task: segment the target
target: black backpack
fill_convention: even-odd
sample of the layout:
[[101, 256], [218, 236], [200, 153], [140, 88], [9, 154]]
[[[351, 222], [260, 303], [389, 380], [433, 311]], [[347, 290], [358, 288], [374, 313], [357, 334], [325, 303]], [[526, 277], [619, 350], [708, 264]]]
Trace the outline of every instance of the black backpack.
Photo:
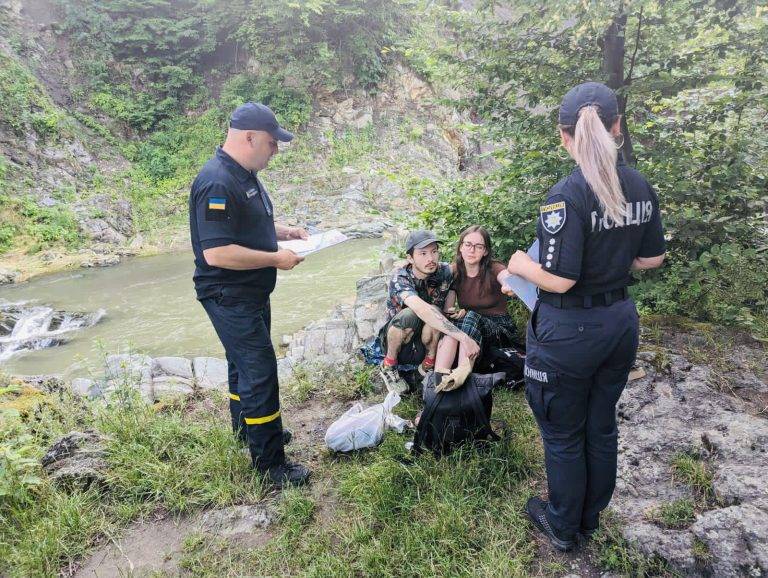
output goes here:
[[438, 456], [449, 453], [457, 446], [463, 443], [481, 440], [498, 440], [499, 436], [492, 431], [490, 421], [493, 402], [492, 390], [504, 380], [504, 373], [484, 374], [472, 373], [462, 387], [452, 391], [435, 393], [435, 372], [430, 372], [423, 380], [423, 392], [424, 408], [415, 433], [412, 452], [419, 455], [426, 447]]
[[509, 347], [501, 348], [491, 346], [487, 350], [478, 364], [478, 371], [489, 373], [505, 372], [505, 379], [499, 384], [505, 387], [512, 389], [516, 389], [520, 387], [524, 384], [524, 370], [526, 355], [525, 347], [517, 344], [513, 344]]

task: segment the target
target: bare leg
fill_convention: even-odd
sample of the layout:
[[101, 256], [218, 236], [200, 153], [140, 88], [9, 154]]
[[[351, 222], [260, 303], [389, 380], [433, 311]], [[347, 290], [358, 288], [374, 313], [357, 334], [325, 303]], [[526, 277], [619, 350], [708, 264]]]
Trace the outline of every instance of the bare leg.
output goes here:
[[426, 350], [426, 357], [431, 358], [435, 358], [441, 336], [441, 332], [426, 325], [422, 329], [421, 338]]
[[447, 335], [444, 335], [440, 340], [437, 350], [435, 368], [440, 373], [448, 373], [452, 369], [458, 346], [458, 341], [454, 338]]
[[394, 326], [390, 326], [387, 331], [387, 348], [386, 357], [396, 360], [399, 353], [404, 343], [408, 343], [412, 337], [413, 331], [412, 329], [402, 329]]
[[472, 368], [477, 358], [470, 358], [467, 353], [464, 344], [459, 344], [459, 350], [458, 367], [464, 364], [468, 364]]

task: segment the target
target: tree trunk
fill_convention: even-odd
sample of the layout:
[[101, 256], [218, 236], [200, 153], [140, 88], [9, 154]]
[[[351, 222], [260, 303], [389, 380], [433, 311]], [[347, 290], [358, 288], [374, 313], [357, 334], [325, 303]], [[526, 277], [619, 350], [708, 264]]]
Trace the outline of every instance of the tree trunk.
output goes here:
[[627, 100], [626, 93], [621, 89], [625, 87], [624, 61], [625, 57], [625, 38], [627, 15], [622, 6], [605, 33], [603, 39], [603, 57], [602, 70], [608, 76], [607, 85], [619, 93], [617, 94], [619, 113], [621, 117], [621, 131], [624, 138], [624, 143], [620, 151], [625, 161], [633, 166], [636, 162], [626, 119], [626, 110]]

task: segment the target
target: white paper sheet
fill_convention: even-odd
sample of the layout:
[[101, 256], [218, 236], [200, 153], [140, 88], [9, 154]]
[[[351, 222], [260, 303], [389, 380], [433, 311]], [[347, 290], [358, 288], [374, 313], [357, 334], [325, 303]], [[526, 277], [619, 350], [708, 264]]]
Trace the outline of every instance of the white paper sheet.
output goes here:
[[[536, 285], [517, 275], [512, 275], [508, 276], [504, 283], [512, 289], [517, 297], [519, 297], [532, 312], [538, 298], [538, 291]], [[536, 262], [539, 262], [539, 242], [537, 238], [526, 253]]]
[[336, 229], [310, 235], [307, 240], [295, 240], [279, 241], [278, 246], [283, 249], [289, 249], [301, 256], [305, 256], [348, 240], [348, 237]]

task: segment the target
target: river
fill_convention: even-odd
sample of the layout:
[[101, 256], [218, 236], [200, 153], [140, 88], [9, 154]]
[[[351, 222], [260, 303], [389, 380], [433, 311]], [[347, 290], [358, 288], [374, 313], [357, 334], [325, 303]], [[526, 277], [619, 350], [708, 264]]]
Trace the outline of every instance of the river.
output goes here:
[[[128, 259], [116, 267], [97, 269], [83, 269], [39, 277], [23, 284], [0, 287], [0, 303], [23, 303], [23, 308], [48, 307], [69, 312], [84, 312], [97, 317], [100, 310], [104, 314], [95, 325], [65, 333], [65, 343], [54, 347], [16, 353], [0, 363], [2, 371], [14, 374], [60, 374], [66, 378], [98, 374], [106, 354], [135, 352], [156, 356], [208, 356], [223, 357], [223, 350], [203, 309], [195, 299], [192, 281], [193, 259], [191, 252]], [[293, 271], [279, 271], [276, 289], [272, 296], [273, 342], [278, 343], [283, 335], [293, 333], [312, 321], [324, 317], [338, 303], [354, 301], [356, 280], [376, 269], [381, 240], [353, 240], [311, 255]]]

